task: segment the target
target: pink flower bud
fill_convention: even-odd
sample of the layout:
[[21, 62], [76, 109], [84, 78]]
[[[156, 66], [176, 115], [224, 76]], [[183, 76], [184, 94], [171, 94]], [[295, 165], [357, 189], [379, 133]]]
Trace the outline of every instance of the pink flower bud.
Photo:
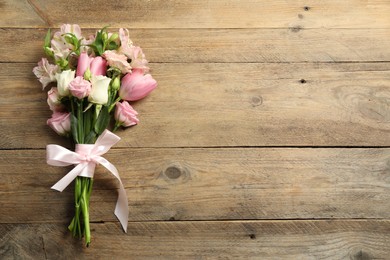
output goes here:
[[144, 98], [146, 96], [157, 87], [157, 82], [153, 79], [151, 75], [149, 74], [144, 75], [142, 70], [134, 69], [131, 74], [127, 74], [123, 77], [121, 87], [119, 93], [120, 96], [123, 100], [134, 101]]
[[70, 131], [71, 130], [70, 113], [68, 113], [54, 112], [51, 118], [47, 120], [47, 123], [57, 134], [62, 135], [67, 135]]
[[58, 90], [56, 87], [52, 87], [48, 92], [48, 95], [47, 102], [51, 110], [56, 112], [61, 111], [65, 108], [64, 107], [61, 103], [59, 93], [58, 95]]
[[98, 76], [100, 75], [104, 76], [106, 75], [107, 67], [107, 61], [105, 60], [100, 56], [94, 58], [93, 59], [90, 64], [90, 70], [92, 74], [93, 75]]
[[90, 67], [90, 65], [92, 58], [90, 58], [86, 52], [84, 52], [80, 54], [78, 61], [77, 69], [76, 74], [76, 76], [84, 76], [85, 71]]
[[133, 108], [127, 101], [123, 101], [122, 103], [118, 102], [116, 105], [115, 115], [114, 115], [118, 125], [122, 125], [126, 127], [128, 127], [137, 124], [139, 121], [137, 117], [138, 114]]
[[72, 80], [69, 84], [69, 89], [72, 95], [78, 98], [78, 99], [82, 99], [90, 94], [91, 90], [91, 83], [83, 78], [82, 76], [77, 76], [76, 78]]

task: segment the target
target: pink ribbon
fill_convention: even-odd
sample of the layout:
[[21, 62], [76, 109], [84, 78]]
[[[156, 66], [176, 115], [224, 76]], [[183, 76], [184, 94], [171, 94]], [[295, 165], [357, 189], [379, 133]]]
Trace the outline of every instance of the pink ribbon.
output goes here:
[[75, 153], [59, 145], [47, 145], [47, 164], [55, 166], [68, 166], [73, 164], [76, 165], [73, 169], [53, 186], [51, 188], [61, 192], [78, 176], [93, 178], [96, 165], [101, 164], [108, 170], [118, 179], [120, 186], [117, 203], [116, 202], [115, 214], [119, 220], [125, 232], [127, 232], [128, 216], [129, 210], [126, 192], [120, 178], [118, 171], [115, 166], [100, 155], [105, 154], [108, 150], [120, 140], [120, 138], [108, 130], [105, 130], [98, 138], [94, 144], [77, 144]]

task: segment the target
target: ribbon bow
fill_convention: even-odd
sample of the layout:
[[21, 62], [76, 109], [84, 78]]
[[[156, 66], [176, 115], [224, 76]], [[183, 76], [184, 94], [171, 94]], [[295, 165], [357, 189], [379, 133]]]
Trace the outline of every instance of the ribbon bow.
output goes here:
[[100, 155], [105, 154], [108, 150], [120, 140], [120, 138], [108, 130], [105, 130], [98, 138], [94, 144], [77, 144], [75, 153], [59, 145], [47, 145], [47, 164], [55, 166], [68, 166], [73, 164], [77, 166], [73, 169], [53, 186], [51, 188], [61, 192], [78, 176], [93, 178], [95, 168], [97, 164], [101, 164], [108, 170], [118, 179], [120, 186], [118, 197], [115, 210], [115, 214], [119, 220], [125, 232], [127, 232], [128, 216], [129, 210], [126, 192], [120, 178], [118, 171], [115, 166]]

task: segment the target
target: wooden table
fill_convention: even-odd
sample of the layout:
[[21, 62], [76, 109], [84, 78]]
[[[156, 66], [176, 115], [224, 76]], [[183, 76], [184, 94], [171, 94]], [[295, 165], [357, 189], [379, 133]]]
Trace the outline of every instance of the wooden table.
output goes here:
[[[1, 7], [0, 81], [2, 90], [0, 100], [0, 259], [7, 259], [251, 259], [390, 259], [390, 2], [382, 0], [267, 1], [237, 0], [158, 1], [154, 0], [130, 1], [106, 1], [2, 0]], [[106, 156], [119, 170], [126, 189], [130, 210], [128, 234], [123, 233], [113, 213], [118, 184], [102, 167], [96, 172], [94, 190], [91, 200], [92, 246], [86, 249], [82, 242], [72, 238], [66, 228], [73, 213], [73, 198], [72, 187], [60, 194], [49, 188], [70, 169], [48, 166], [45, 161], [45, 145], [53, 143], [70, 147], [69, 141], [56, 135], [45, 124], [51, 113], [46, 106], [46, 96], [31, 71], [43, 54], [41, 46], [48, 27], [56, 30], [62, 23], [79, 23], [86, 34], [104, 26], [129, 28], [132, 40], [143, 48], [159, 86], [149, 97], [135, 104], [140, 120], [140, 125], [117, 133], [123, 139]]]

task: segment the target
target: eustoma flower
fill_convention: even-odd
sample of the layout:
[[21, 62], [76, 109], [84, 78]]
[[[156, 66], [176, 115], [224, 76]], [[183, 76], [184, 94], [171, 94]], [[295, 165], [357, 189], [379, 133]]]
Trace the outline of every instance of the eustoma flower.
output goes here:
[[89, 100], [90, 102], [103, 105], [107, 103], [108, 101], [108, 89], [111, 79], [105, 76], [92, 76], [91, 83], [92, 81], [92, 89], [90, 93]]
[[78, 99], [82, 99], [90, 94], [91, 90], [91, 83], [80, 76], [78, 76], [72, 80], [69, 84], [69, 89], [73, 97], [74, 96], [78, 98]]
[[47, 120], [47, 123], [57, 134], [65, 136], [70, 132], [71, 126], [70, 117], [70, 113], [68, 113], [54, 112], [51, 118]]
[[143, 98], [146, 96], [157, 87], [157, 82], [153, 79], [151, 75], [149, 74], [144, 75], [142, 70], [133, 70], [133, 72], [124, 76], [119, 93], [120, 97], [124, 100], [131, 101], [135, 101]]
[[47, 102], [50, 108], [50, 110], [55, 111], [61, 111], [64, 109], [64, 105], [61, 103], [59, 93], [58, 95], [58, 91], [56, 87], [52, 87], [48, 92], [48, 97]]
[[66, 70], [59, 73], [57, 73], [56, 76], [58, 87], [58, 92], [60, 96], [68, 96], [69, 94], [69, 83], [74, 79], [75, 75], [75, 71], [70, 70]]
[[133, 108], [127, 101], [123, 101], [122, 103], [118, 102], [119, 103], [116, 103], [115, 117], [116, 123], [116, 127], [121, 126], [128, 127], [136, 124], [140, 121], [137, 117], [138, 114]]

